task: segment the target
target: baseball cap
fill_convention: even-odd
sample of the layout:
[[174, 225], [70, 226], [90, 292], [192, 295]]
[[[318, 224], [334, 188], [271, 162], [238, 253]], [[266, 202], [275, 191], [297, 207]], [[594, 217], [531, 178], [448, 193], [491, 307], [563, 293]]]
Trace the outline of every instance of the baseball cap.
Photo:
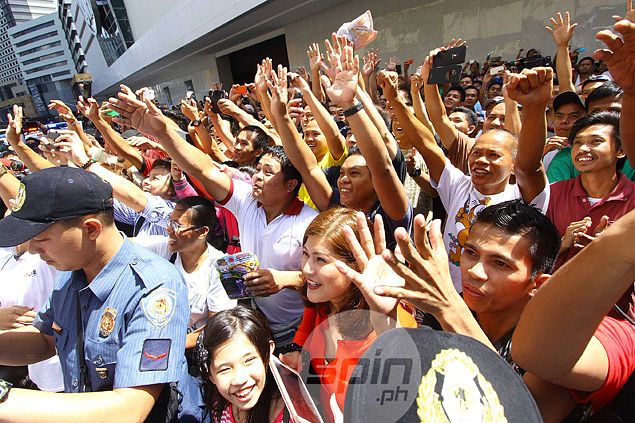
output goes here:
[[605, 75], [592, 75], [583, 82], [581, 83], [581, 87], [582, 89], [588, 84], [596, 82], [605, 82], [612, 81], [610, 80], [612, 79]]
[[569, 104], [575, 104], [579, 105], [582, 109], [586, 109], [582, 101], [578, 95], [574, 92], [570, 91], [560, 92], [554, 99], [553, 104], [553, 110], [556, 111], [564, 105]]
[[45, 230], [57, 221], [101, 212], [113, 207], [112, 189], [111, 185], [94, 174], [84, 170], [68, 167], [55, 167], [41, 170], [24, 177], [21, 182], [10, 215], [0, 220], [0, 247], [8, 247], [18, 245], [29, 240]]
[[379, 336], [358, 362], [349, 380], [344, 407], [344, 422], [432, 422], [445, 421], [454, 422], [483, 421], [532, 423], [542, 421], [538, 408], [522, 379], [503, 358], [483, 344], [467, 336], [424, 328], [412, 329], [393, 329]]

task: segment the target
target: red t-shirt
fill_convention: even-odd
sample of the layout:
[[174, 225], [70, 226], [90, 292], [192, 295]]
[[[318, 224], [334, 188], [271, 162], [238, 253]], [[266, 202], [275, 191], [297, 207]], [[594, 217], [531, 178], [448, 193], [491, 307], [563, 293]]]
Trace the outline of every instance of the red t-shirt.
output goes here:
[[605, 317], [598, 327], [594, 335], [602, 345], [606, 352], [608, 360], [608, 370], [606, 379], [601, 388], [594, 392], [571, 391], [574, 398], [580, 403], [590, 402], [595, 410], [599, 409], [609, 404], [621, 390], [635, 369], [635, 325], [625, 320], [620, 320], [610, 317]]

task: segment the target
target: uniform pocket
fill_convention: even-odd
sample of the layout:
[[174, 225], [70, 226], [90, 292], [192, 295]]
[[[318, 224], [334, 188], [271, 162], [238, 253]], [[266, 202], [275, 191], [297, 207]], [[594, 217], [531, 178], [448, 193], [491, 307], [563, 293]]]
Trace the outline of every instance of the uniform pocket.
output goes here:
[[85, 338], [85, 359], [88, 371], [88, 376], [91, 382], [92, 391], [111, 390], [114, 384], [117, 359], [117, 353], [120, 348], [119, 344], [110, 342], [105, 342], [89, 338]]

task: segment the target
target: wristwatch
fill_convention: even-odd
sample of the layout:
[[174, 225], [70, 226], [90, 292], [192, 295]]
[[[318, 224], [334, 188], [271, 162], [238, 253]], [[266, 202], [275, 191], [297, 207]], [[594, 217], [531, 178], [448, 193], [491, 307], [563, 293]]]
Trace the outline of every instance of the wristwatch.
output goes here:
[[410, 172], [407, 173], [412, 177], [417, 177], [421, 176], [422, 171], [421, 167], [417, 165], [417, 166], [413, 167], [415, 168]]
[[195, 127], [197, 127], [201, 124], [201, 120], [197, 119], [196, 119], [192, 121], [191, 120], [191, 125]]
[[349, 117], [357, 113], [363, 109], [364, 109], [364, 106], [362, 102], [358, 102], [358, 103], [342, 112], [345, 117]]
[[8, 397], [10, 389], [14, 386], [10, 383], [4, 380], [0, 379], [0, 403], [4, 402]]

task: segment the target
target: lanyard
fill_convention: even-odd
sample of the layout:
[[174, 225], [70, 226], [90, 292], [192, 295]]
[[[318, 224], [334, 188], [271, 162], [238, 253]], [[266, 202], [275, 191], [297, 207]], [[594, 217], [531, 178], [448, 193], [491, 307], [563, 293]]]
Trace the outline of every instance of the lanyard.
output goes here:
[[81, 312], [80, 297], [80, 292], [77, 290], [76, 312], [77, 324], [77, 329], [76, 348], [78, 355], [78, 360], [80, 371], [80, 378], [79, 382], [80, 392], [91, 392], [91, 387], [88, 377], [88, 372], [85, 359], [84, 344], [84, 330]]

